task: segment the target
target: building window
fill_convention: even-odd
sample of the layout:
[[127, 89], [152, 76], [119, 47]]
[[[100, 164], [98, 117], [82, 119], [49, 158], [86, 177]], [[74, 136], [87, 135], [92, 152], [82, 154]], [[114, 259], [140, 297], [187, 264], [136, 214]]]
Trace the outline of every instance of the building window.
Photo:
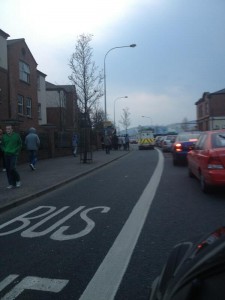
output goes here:
[[41, 103], [38, 103], [38, 119], [41, 120], [42, 119], [41, 110]]
[[21, 61], [19, 63], [19, 79], [27, 83], [30, 83], [30, 69], [29, 65]]
[[31, 98], [27, 98], [26, 101], [26, 114], [29, 118], [30, 117], [33, 115], [31, 114], [32, 108], [32, 102]]
[[23, 116], [23, 111], [24, 101], [24, 97], [20, 95], [18, 95], [17, 99], [18, 113], [18, 114], [22, 114]]

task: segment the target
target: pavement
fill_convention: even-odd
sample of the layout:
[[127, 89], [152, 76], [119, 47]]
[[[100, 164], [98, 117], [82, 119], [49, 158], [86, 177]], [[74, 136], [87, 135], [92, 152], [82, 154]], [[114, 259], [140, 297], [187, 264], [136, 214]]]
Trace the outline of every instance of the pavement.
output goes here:
[[17, 166], [17, 169], [21, 177], [21, 187], [17, 188], [7, 189], [8, 184], [6, 172], [0, 172], [0, 213], [13, 207], [42, 195], [70, 182], [106, 165], [128, 154], [130, 151], [111, 151], [110, 154], [106, 154], [103, 150], [94, 151], [93, 153], [92, 161], [87, 163], [81, 162], [79, 154], [77, 157], [69, 156], [48, 159], [37, 161], [36, 170], [32, 171], [28, 164], [22, 164]]

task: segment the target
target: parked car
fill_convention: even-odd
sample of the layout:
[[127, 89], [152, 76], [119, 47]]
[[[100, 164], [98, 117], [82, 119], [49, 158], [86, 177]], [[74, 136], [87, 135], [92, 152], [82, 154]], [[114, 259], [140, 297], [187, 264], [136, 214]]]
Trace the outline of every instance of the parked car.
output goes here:
[[129, 140], [130, 144], [137, 144], [138, 143], [137, 139], [134, 138], [130, 138], [130, 142]]
[[175, 141], [176, 135], [167, 135], [167, 137], [166, 135], [162, 141], [162, 151], [165, 152], [171, 152], [172, 146]]
[[178, 163], [185, 162], [186, 164], [187, 160], [187, 156], [188, 152], [192, 150], [194, 145], [197, 141], [201, 132], [193, 131], [195, 132], [183, 132], [178, 134], [174, 143], [171, 150], [173, 158], [173, 163], [174, 165], [178, 165]]
[[221, 130], [217, 131], [208, 131], [201, 134], [193, 150], [189, 152], [187, 157], [188, 163], [189, 176], [191, 177], [196, 176], [200, 181], [201, 188], [203, 192], [207, 192], [211, 186], [225, 186], [225, 130]]
[[164, 138], [164, 136], [157, 136], [155, 139], [155, 146], [160, 147], [161, 147], [161, 143]]

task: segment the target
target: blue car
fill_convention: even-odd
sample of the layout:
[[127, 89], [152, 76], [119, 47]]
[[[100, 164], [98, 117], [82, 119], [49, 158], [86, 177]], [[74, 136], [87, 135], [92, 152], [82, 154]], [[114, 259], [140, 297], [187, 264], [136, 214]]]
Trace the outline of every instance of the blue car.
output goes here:
[[173, 165], [177, 165], [180, 163], [186, 163], [187, 161], [187, 156], [188, 152], [192, 150], [194, 146], [198, 139], [201, 132], [197, 132], [195, 131], [193, 132], [183, 132], [178, 134], [174, 143], [172, 147], [172, 153], [173, 161]]

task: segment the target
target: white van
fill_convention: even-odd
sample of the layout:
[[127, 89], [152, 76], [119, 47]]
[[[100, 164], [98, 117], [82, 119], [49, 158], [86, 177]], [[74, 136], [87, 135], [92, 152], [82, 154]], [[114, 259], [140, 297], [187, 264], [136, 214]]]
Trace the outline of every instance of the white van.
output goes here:
[[154, 136], [152, 131], [151, 131], [143, 130], [145, 131], [140, 131], [138, 137], [138, 146], [139, 150], [148, 149], [154, 149], [155, 143], [155, 141]]

